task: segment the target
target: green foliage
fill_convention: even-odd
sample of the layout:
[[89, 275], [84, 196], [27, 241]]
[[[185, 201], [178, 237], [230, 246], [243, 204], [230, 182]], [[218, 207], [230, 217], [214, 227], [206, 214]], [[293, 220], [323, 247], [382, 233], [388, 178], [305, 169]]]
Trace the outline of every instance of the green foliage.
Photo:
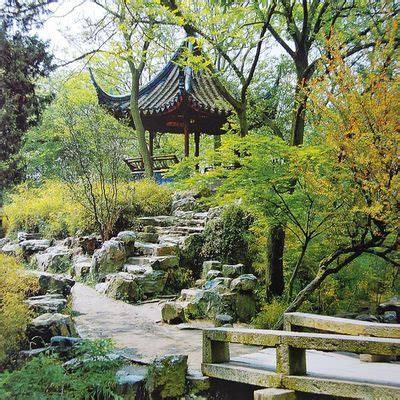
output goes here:
[[253, 220], [252, 216], [241, 207], [236, 205], [230, 205], [223, 210], [220, 217], [212, 219], [206, 224], [204, 232], [204, 244], [202, 250], [202, 254], [205, 259], [215, 259], [227, 263], [243, 263], [248, 265], [250, 260], [249, 247], [251, 236], [249, 230]]
[[279, 320], [288, 304], [277, 298], [275, 298], [268, 304], [264, 305], [258, 315], [253, 319], [252, 323], [256, 328], [265, 329], [272, 329], [278, 320]]
[[37, 285], [37, 281], [25, 274], [23, 268], [13, 259], [15, 258], [0, 254], [0, 351], [0, 371], [8, 363], [9, 363], [18, 351], [21, 344], [25, 339], [25, 334], [26, 328], [32, 316], [30, 311], [27, 305], [22, 302], [28, 294], [33, 293], [38, 289]]
[[83, 209], [77, 202], [72, 200], [71, 195], [67, 187], [59, 182], [54, 181], [46, 181], [43, 185], [36, 187], [26, 183], [17, 186], [7, 200], [7, 204], [3, 207], [4, 223], [8, 235], [12, 235], [19, 231], [39, 232], [46, 236], [53, 237], [64, 237], [70, 234], [75, 234], [78, 230], [83, 231], [89, 231], [93, 229], [93, 223]]
[[76, 365], [67, 369], [57, 355], [53, 354], [41, 355], [31, 360], [22, 368], [11, 373], [5, 372], [0, 375], [0, 398], [5, 399], [24, 399], [28, 400], [51, 399], [74, 399], [78, 400], [98, 398], [113, 399], [122, 399], [115, 393], [115, 374], [120, 362], [107, 356], [113, 348], [113, 344], [109, 339], [104, 340], [86, 340], [76, 345]]

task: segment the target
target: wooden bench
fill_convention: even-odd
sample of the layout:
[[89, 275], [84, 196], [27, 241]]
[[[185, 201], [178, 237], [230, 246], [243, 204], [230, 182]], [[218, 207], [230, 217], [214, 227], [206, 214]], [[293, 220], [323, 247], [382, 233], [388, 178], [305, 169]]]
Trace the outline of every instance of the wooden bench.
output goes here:
[[[400, 339], [370, 337], [372, 336], [348, 336], [331, 334], [249, 329], [217, 328], [204, 330], [203, 335], [203, 356], [202, 371], [205, 376], [249, 384], [262, 387], [280, 388], [302, 392], [354, 398], [400, 398], [400, 386], [392, 386], [338, 379], [307, 376], [306, 355], [306, 350], [332, 351], [386, 355], [400, 355]], [[256, 365], [243, 364], [230, 360], [229, 343], [238, 343], [246, 345], [255, 345], [276, 348], [276, 371], [270, 371]]]

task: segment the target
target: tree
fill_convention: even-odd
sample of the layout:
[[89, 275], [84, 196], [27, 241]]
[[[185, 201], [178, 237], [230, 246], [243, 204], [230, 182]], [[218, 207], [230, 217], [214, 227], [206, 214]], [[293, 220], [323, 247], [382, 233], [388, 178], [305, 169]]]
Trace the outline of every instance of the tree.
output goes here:
[[2, 15], [0, 31], [0, 107], [1, 111], [0, 116], [1, 135], [0, 150], [0, 184], [3, 189], [9, 185], [21, 179], [23, 172], [19, 167], [16, 155], [20, 147], [23, 135], [29, 128], [37, 123], [44, 106], [49, 100], [49, 96], [42, 96], [37, 93], [36, 86], [39, 78], [48, 76], [52, 69], [52, 56], [49, 54], [47, 44], [36, 37], [29, 34], [30, 25], [36, 20], [39, 14], [43, 9], [41, 3], [34, 7], [21, 7], [18, 2], [7, 1], [2, 10]]
[[127, 142], [126, 131], [121, 131], [120, 126], [117, 121], [98, 106], [89, 104], [82, 104], [74, 107], [67, 106], [62, 116], [66, 133], [61, 137], [62, 145], [60, 153], [60, 169], [63, 179], [68, 185], [75, 198], [93, 218], [103, 240], [107, 240], [111, 237], [114, 226], [120, 214], [119, 193], [119, 186], [123, 173], [123, 160], [126, 154]]

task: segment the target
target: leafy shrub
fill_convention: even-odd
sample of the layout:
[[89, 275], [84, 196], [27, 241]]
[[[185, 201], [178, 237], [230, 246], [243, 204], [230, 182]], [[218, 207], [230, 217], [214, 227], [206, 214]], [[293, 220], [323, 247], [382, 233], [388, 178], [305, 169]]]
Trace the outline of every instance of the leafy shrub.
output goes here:
[[35, 292], [38, 288], [37, 280], [28, 276], [13, 257], [0, 254], [0, 369], [10, 362], [15, 353], [19, 350], [20, 344], [24, 341], [26, 328], [31, 318], [31, 314], [27, 305], [23, 303], [24, 298], [29, 294]]
[[20, 230], [32, 232], [38, 232], [48, 236], [60, 237], [74, 233], [79, 229], [86, 230], [90, 230], [91, 224], [81, 206], [72, 200], [69, 192], [66, 186], [59, 182], [50, 180], [38, 187], [31, 186], [27, 182], [16, 187], [14, 191], [9, 197], [8, 202], [3, 208], [4, 218], [4, 222], [8, 235], [12, 234]]
[[252, 323], [256, 328], [265, 329], [269, 329], [273, 328], [277, 321], [281, 318], [287, 306], [287, 304], [277, 298], [274, 298], [271, 303], [264, 305], [258, 315], [253, 319]]
[[250, 263], [249, 247], [252, 235], [249, 230], [253, 220], [252, 216], [242, 208], [236, 205], [231, 205], [223, 210], [219, 218], [211, 219], [206, 225], [204, 232], [204, 243], [202, 251], [203, 255], [207, 259], [214, 259], [229, 263], [243, 263], [247, 265]]
[[[74, 199], [73, 195], [65, 184], [55, 180], [47, 180], [40, 186], [33, 186], [26, 183], [19, 185], [9, 196], [7, 204], [3, 207], [4, 223], [8, 235], [12, 235], [19, 231], [38, 232], [50, 237], [63, 237], [77, 234], [77, 232], [87, 233], [96, 231], [95, 222], [90, 213], [79, 203]], [[157, 185], [154, 181], [143, 181], [118, 184], [118, 196], [117, 203], [119, 216], [113, 229], [121, 229], [132, 226], [137, 216], [148, 216], [169, 213], [171, 205], [171, 192], [168, 187]]]
[[42, 355], [31, 360], [22, 369], [8, 373], [0, 374], [0, 398], [5, 399], [74, 399], [78, 400], [99, 398], [110, 399], [121, 399], [115, 392], [115, 373], [121, 361], [110, 359], [107, 355], [113, 347], [112, 341], [108, 340], [86, 340], [76, 345], [77, 361], [76, 368], [66, 369], [57, 355], [53, 354]]

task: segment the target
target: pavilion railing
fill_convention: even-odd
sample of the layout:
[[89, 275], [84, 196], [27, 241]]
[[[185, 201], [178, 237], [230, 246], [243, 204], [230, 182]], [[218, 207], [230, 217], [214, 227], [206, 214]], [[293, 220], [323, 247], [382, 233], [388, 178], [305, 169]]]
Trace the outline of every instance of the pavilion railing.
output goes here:
[[[152, 156], [153, 166], [154, 172], [165, 172], [169, 170], [171, 166], [179, 162], [178, 157], [174, 154], [170, 154], [166, 155]], [[130, 158], [123, 159], [134, 175], [135, 174], [143, 174], [145, 170], [143, 161], [142, 157], [136, 157]]]

